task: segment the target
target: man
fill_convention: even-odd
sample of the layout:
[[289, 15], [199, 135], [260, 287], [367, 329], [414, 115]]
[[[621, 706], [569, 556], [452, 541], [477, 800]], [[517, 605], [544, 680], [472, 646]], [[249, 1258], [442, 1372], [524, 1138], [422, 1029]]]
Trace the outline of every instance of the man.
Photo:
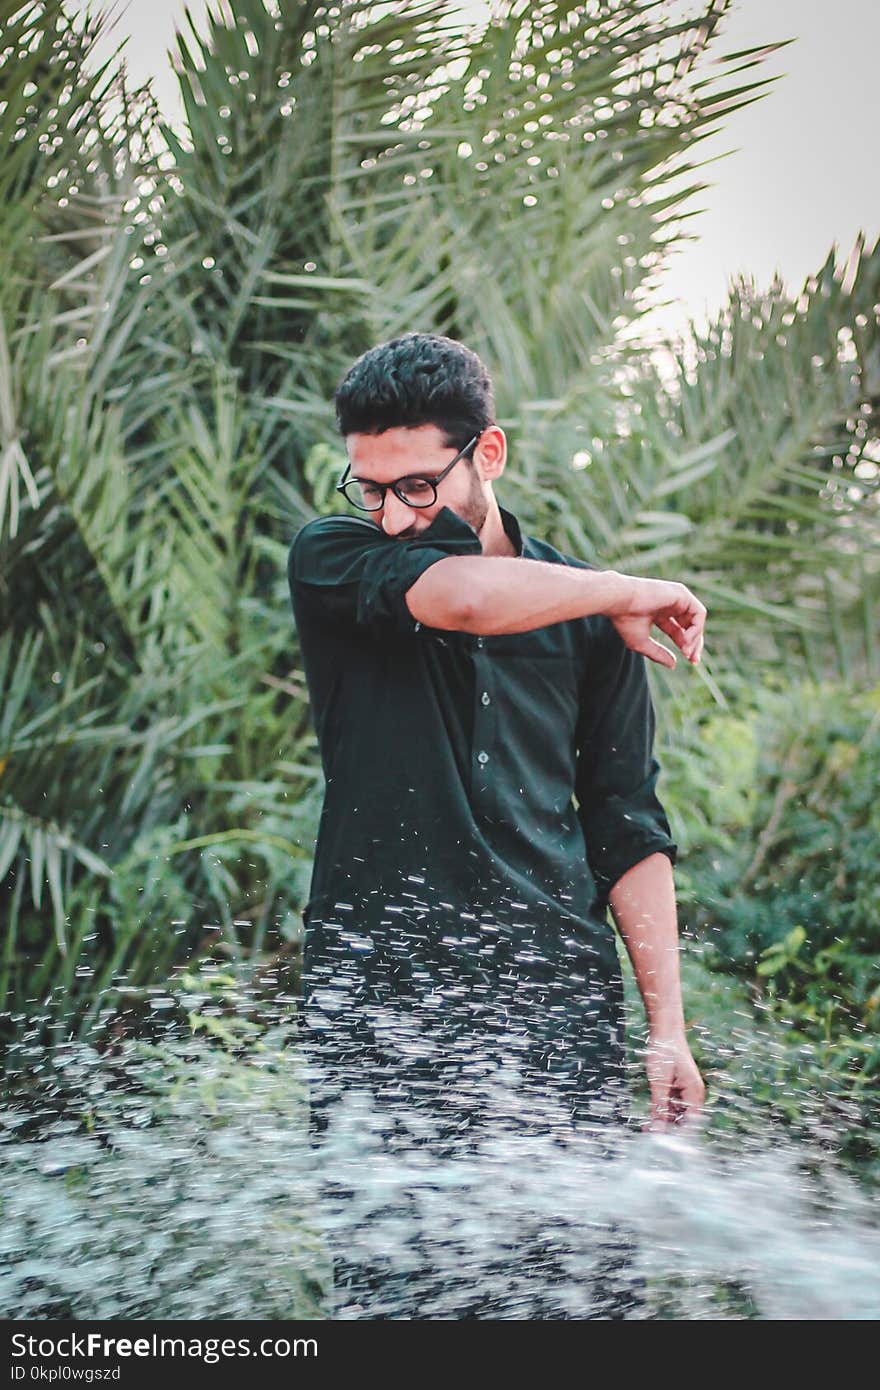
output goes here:
[[511, 1122], [545, 1123], [548, 1098], [577, 1124], [622, 1114], [622, 986], [608, 905], [631, 958], [649, 1021], [647, 1064], [654, 1125], [694, 1118], [705, 1091], [686, 1041], [680, 986], [672, 864], [677, 851], [655, 791], [654, 724], [643, 656], [673, 667], [676, 655], [650, 635], [655, 624], [693, 664], [700, 660], [706, 609], [683, 585], [600, 571], [527, 535], [493, 495], [507, 458], [505, 434], [495, 421], [491, 382], [479, 358], [458, 342], [429, 334], [406, 334], [369, 351], [352, 366], [336, 392], [337, 418], [350, 461], [340, 484], [353, 514], [323, 516], [302, 527], [290, 549], [289, 584], [327, 784], [306, 917], [303, 988], [308, 1046], [316, 1063], [315, 1124], [323, 1126], [332, 1097], [352, 1085], [370, 1085], [379, 1105], [406, 1105], [458, 1136], [479, 1125], [507, 1083]]

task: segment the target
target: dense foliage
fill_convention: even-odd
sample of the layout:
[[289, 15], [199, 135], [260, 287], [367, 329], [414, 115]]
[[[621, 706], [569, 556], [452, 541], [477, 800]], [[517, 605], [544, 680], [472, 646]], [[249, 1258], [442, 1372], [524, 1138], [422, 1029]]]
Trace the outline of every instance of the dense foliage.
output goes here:
[[876, 855], [880, 834], [880, 689], [856, 698], [835, 686], [794, 690], [765, 701], [754, 724], [718, 719], [706, 734], [727, 744], [726, 802], [716, 808], [714, 843], [695, 852], [688, 863], [689, 917], [697, 933], [708, 937], [713, 962], [746, 973], [769, 999], [781, 1001], [780, 1013], [804, 1036], [839, 1045], [842, 1065], [863, 1082], [880, 1071], [880, 866]]
[[233, 958], [296, 947], [322, 788], [283, 577], [287, 545], [298, 525], [325, 504], [339, 454], [328, 401], [339, 372], [363, 346], [405, 327], [437, 328], [467, 339], [492, 365], [513, 455], [502, 498], [564, 550], [691, 582], [711, 605], [711, 643], [705, 670], [657, 680], [678, 817], [692, 838], [711, 833], [712, 805], [700, 816], [704, 724], [761, 677], [826, 670], [830, 627], [838, 672], [856, 682], [877, 675], [876, 643], [880, 252], [859, 246], [842, 275], [828, 262], [797, 298], [740, 284], [720, 318], [675, 361], [673, 381], [638, 344], [638, 318], [682, 227], [681, 205], [695, 185], [698, 140], [765, 85], [755, 73], [762, 52], [717, 55], [727, 0], [704, 0], [684, 19], [680, 8], [625, 0], [497, 5], [493, 21], [478, 27], [436, 0], [391, 5], [233, 0], [175, 48], [187, 128], [169, 129], [147, 92], [127, 92], [115, 61], [99, 72], [90, 61], [97, 23], [72, 24], [59, 0], [0, 0], [0, 627], [0, 905], [7, 1032], [28, 1025], [85, 1034], [152, 990], [174, 964], [206, 948]]

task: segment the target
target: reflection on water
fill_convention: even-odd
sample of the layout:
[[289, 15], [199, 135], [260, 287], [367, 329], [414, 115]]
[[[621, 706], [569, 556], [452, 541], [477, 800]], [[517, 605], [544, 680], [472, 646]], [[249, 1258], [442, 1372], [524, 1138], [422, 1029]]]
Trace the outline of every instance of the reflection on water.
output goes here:
[[109, 1054], [78, 1043], [50, 1057], [31, 1050], [27, 1087], [11, 1088], [0, 1114], [0, 1304], [6, 1317], [141, 1318], [407, 1317], [870, 1318], [880, 1315], [880, 1231], [868, 1196], [820, 1147], [784, 1141], [775, 1133], [678, 1135], [608, 1127], [574, 1131], [553, 1121], [524, 1128], [512, 1123], [518, 1091], [499, 1076], [494, 1116], [460, 1143], [435, 1144], [427, 1115], [375, 1109], [367, 1089], [352, 1087], [336, 1107], [316, 1152], [309, 1151], [303, 1071], [290, 1017], [259, 1005], [259, 1022], [201, 1009], [195, 1034], [170, 1025], [149, 1044], [125, 1039]]

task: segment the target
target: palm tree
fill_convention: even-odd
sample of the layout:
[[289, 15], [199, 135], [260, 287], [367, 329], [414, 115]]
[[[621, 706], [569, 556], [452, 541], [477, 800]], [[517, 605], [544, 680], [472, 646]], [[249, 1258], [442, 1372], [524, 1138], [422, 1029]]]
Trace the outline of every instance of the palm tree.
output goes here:
[[[847, 604], [871, 590], [852, 554], [840, 563], [841, 584], [817, 592], [808, 575], [815, 545], [859, 544], [870, 501], [864, 469], [857, 498], [831, 456], [870, 380], [850, 389], [851, 364], [826, 361], [819, 393], [806, 354], [839, 318], [868, 362], [876, 347], [876, 316], [861, 324], [877, 257], [866, 258], [851, 284], [795, 308], [791, 348], [771, 343], [786, 309], [782, 292], [736, 299], [765, 329], [731, 314], [696, 346], [699, 364], [670, 391], [635, 341], [644, 299], [683, 227], [681, 205], [698, 184], [698, 144], [730, 111], [761, 94], [761, 50], [721, 56], [708, 74], [729, 0], [705, 0], [688, 20], [662, 2], [502, 3], [478, 26], [447, 3], [230, 3], [175, 41], [186, 128], [163, 123], [148, 91], [128, 92], [116, 57], [96, 75], [87, 62], [99, 25], [72, 25], [60, 0], [0, 1], [10, 98], [0, 114], [3, 148], [0, 250], [0, 523], [3, 721], [0, 748], [0, 894], [9, 922], [2, 975], [12, 1022], [37, 1008], [53, 1027], [100, 1027], [126, 989], [143, 987], [204, 941], [235, 956], [296, 938], [321, 785], [284, 585], [289, 537], [330, 495], [336, 457], [329, 401], [340, 371], [362, 347], [409, 326], [462, 336], [493, 364], [517, 462], [512, 494], [525, 519], [573, 551], [658, 572], [669, 564], [712, 587], [718, 654], [709, 676], [718, 698], [745, 651], [803, 629], [799, 605]], [[777, 537], [779, 595], [769, 605], [744, 557], [772, 547]], [[764, 367], [746, 345], [763, 332]], [[767, 391], [767, 414], [747, 402]]]

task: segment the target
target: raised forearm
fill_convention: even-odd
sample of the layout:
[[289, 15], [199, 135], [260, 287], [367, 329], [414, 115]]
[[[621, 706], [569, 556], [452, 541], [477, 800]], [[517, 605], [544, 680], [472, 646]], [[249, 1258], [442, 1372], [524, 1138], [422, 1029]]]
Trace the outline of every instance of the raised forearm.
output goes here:
[[410, 588], [405, 599], [414, 617], [427, 625], [487, 635], [525, 631], [577, 617], [606, 613], [622, 603], [632, 580], [613, 571], [596, 571], [519, 558], [491, 556], [449, 556], [430, 566]]
[[620, 878], [611, 891], [610, 902], [617, 927], [629, 955], [652, 1033], [668, 1035], [685, 1033], [680, 979], [677, 916], [672, 868], [667, 854], [654, 853], [635, 865]]
[[671, 638], [692, 663], [700, 661], [706, 612], [704, 605], [681, 583], [624, 575], [612, 570], [593, 570], [518, 557], [474, 556], [446, 556], [428, 567], [406, 592], [406, 604], [416, 620], [430, 627], [486, 635], [522, 632], [581, 617], [604, 615], [611, 619], [627, 646], [667, 666], [675, 666], [675, 655], [650, 635], [654, 623]]

